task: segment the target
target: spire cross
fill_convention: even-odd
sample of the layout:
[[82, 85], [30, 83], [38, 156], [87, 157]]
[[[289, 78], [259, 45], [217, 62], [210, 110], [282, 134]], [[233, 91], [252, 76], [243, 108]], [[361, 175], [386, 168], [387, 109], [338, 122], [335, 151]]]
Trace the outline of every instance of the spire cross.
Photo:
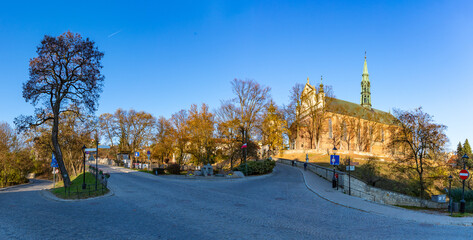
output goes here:
[[366, 61], [366, 49], [365, 51], [365, 57], [364, 57]]

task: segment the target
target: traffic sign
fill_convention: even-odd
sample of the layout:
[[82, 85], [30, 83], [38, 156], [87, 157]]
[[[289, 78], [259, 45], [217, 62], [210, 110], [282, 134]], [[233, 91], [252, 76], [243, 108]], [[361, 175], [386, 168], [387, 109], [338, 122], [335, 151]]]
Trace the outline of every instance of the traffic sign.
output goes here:
[[85, 151], [88, 152], [96, 152], [96, 148], [86, 148]]
[[151, 152], [149, 151], [147, 151], [147, 155], [151, 155]]
[[330, 164], [333, 165], [339, 165], [339, 157], [341, 156], [337, 155], [331, 155], [330, 158]]
[[56, 159], [54, 153], [52, 155], [51, 167], [55, 168], [59, 167]]
[[139, 157], [139, 152], [135, 152], [135, 157]]
[[352, 166], [346, 166], [346, 171], [354, 171], [355, 170], [355, 166], [351, 165]]
[[98, 148], [103, 149], [108, 149], [111, 147], [107, 145], [99, 145]]
[[462, 169], [459, 174], [460, 178], [463, 180], [464, 180], [468, 179], [469, 175], [469, 173], [466, 169]]

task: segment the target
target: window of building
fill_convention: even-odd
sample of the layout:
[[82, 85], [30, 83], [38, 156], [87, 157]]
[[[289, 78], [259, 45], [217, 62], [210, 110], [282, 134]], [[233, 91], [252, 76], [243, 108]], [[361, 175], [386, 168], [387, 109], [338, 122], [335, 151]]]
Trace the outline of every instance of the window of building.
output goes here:
[[384, 129], [381, 129], [381, 141], [384, 142], [385, 140], [384, 133]]

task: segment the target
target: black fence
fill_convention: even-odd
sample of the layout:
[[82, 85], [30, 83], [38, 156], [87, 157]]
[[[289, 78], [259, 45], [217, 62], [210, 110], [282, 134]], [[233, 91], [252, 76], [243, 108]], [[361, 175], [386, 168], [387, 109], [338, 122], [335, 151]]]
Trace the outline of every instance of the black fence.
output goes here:
[[75, 197], [79, 199], [82, 198], [98, 195], [102, 195], [107, 191], [108, 191], [106, 184], [103, 184], [99, 182], [98, 183], [96, 188], [96, 184], [86, 184], [86, 188], [82, 190], [83, 186], [64, 187], [64, 193], [67, 198], [71, 198]]

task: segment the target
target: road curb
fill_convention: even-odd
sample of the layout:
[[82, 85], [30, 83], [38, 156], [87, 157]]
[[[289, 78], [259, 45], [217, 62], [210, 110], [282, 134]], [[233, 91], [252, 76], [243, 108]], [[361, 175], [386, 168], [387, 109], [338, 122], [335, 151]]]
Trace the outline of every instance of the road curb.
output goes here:
[[[307, 183], [307, 181], [302, 169], [298, 167], [297, 167], [304, 181], [304, 184], [308, 190], [309, 190], [315, 194], [319, 197], [327, 201], [336, 205], [367, 213], [375, 214], [380, 216], [396, 218], [397, 219], [419, 223], [424, 223], [438, 225], [444, 225], [463, 226], [467, 226], [471, 227], [473, 224], [472, 222], [456, 222], [448, 221], [452, 219], [445, 219], [445, 222], [429, 222], [413, 219], [408, 219], [396, 217], [391, 216], [387, 214], [383, 214], [378, 212], [366, 210], [343, 204], [334, 201], [327, 198], [323, 196], [317, 191], [310, 187]], [[415, 213], [417, 213], [418, 212], [407, 209], [401, 208], [395, 206], [383, 204], [381, 204], [381, 206], [393, 208], [397, 210], [408, 211]], [[437, 215], [435, 215], [427, 213], [423, 213], [423, 214], [435, 216]], [[378, 203], [368, 201], [369, 203], [374, 204], [380, 204]], [[289, 165], [283, 164], [287, 167]], [[442, 217], [447, 217], [445, 216], [439, 216]]]
[[28, 183], [25, 183], [17, 185], [5, 187], [4, 188], [0, 188], [0, 191], [5, 191], [10, 189], [24, 186], [30, 184], [34, 183], [34, 179], [28, 179]]
[[49, 200], [61, 202], [76, 202], [81, 201], [94, 200], [109, 197], [114, 195], [114, 191], [109, 187], [108, 188], [109, 192], [107, 194], [96, 197], [94, 197], [83, 199], [63, 199], [56, 196], [51, 192], [50, 193], [51, 188], [47, 189], [44, 189], [40, 191], [41, 196]]

